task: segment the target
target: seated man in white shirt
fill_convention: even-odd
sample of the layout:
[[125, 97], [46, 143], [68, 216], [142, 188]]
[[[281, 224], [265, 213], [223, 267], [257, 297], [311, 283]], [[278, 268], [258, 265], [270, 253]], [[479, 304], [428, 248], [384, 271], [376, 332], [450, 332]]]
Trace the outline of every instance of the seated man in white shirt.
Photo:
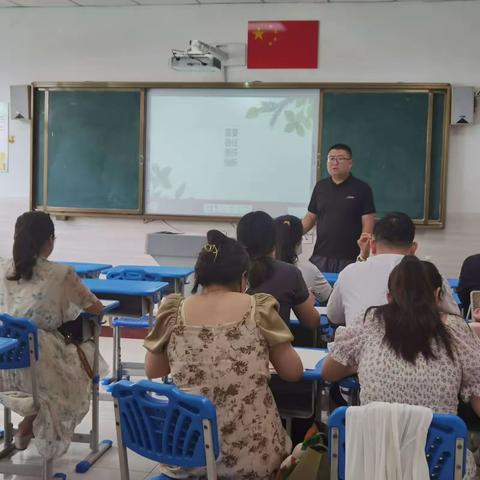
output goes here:
[[[362, 319], [367, 307], [383, 305], [387, 302], [387, 286], [390, 273], [405, 255], [414, 255], [418, 246], [414, 240], [415, 234], [415, 226], [409, 216], [400, 212], [393, 212], [387, 214], [375, 224], [372, 237], [362, 236], [359, 242], [361, 253], [356, 263], [348, 265], [340, 274], [327, 304], [327, 315], [330, 323], [340, 325], [348, 325], [357, 320]], [[461, 314], [453, 298], [451, 290], [444, 278], [444, 295], [440, 308], [447, 313]]]

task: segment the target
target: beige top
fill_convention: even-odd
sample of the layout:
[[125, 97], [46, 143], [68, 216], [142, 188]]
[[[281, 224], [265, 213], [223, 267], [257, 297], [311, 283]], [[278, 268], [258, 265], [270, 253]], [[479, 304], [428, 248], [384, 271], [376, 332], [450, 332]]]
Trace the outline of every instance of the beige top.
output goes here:
[[[221, 455], [217, 463], [219, 479], [248, 479], [252, 480], [273, 478], [281, 462], [291, 451], [291, 442], [282, 425], [268, 382], [270, 378], [269, 363], [269, 349], [278, 344], [292, 341], [293, 337], [278, 313], [278, 304], [272, 296], [265, 294], [256, 294], [251, 297], [251, 306], [240, 321], [213, 326], [191, 325], [183, 320], [183, 297], [175, 294], [165, 298], [160, 307], [156, 324], [145, 340], [144, 346], [151, 352], [167, 352], [174, 383], [182, 390], [207, 396], [216, 406], [221, 449]], [[167, 474], [173, 476], [187, 473], [185, 469], [172, 468], [164, 465], [161, 469]], [[191, 474], [196, 474], [191, 470], [187, 471]]]

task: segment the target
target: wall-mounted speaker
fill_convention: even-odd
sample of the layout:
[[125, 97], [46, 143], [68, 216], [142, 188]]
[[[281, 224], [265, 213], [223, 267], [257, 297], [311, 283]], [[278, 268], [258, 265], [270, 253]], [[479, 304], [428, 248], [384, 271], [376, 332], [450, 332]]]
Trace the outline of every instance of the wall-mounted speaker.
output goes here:
[[474, 115], [474, 91], [473, 87], [458, 87], [452, 86], [451, 125], [467, 125], [473, 123]]
[[28, 85], [14, 85], [10, 87], [10, 105], [11, 119], [30, 119], [31, 117], [30, 99], [31, 91], [31, 87]]

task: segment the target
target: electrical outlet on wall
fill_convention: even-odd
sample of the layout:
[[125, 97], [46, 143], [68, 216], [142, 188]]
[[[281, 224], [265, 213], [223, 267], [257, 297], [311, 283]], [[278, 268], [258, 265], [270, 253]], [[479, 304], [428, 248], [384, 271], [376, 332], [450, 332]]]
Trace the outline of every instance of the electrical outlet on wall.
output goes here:
[[313, 233], [311, 232], [309, 232], [303, 235], [303, 243], [308, 244], [313, 244]]

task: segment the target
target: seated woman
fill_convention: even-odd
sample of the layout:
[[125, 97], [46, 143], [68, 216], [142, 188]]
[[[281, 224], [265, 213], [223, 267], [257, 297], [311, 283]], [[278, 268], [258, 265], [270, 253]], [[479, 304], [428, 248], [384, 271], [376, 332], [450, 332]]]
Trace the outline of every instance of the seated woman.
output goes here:
[[307, 286], [319, 302], [325, 302], [329, 298], [332, 288], [316, 265], [307, 260], [300, 260], [297, 255], [301, 253], [303, 233], [303, 228], [301, 220], [297, 217], [290, 215], [285, 215], [275, 218], [276, 232], [276, 240], [275, 257], [276, 259], [296, 266], [301, 272], [304, 280]]
[[251, 267], [248, 275], [249, 287], [249, 293], [267, 293], [276, 298], [280, 305], [280, 315], [288, 326], [290, 320], [290, 311], [293, 310], [302, 325], [309, 328], [318, 328], [320, 320], [319, 313], [314, 307], [314, 296], [309, 292], [299, 269], [292, 265], [275, 259], [276, 234], [274, 221], [266, 212], [256, 211], [247, 214], [240, 219], [237, 228], [237, 240], [245, 246], [251, 261]]
[[[26, 212], [16, 220], [13, 250], [13, 259], [0, 259], [0, 310], [13, 316], [31, 319], [38, 326], [39, 360], [37, 364], [37, 377], [40, 408], [34, 415], [22, 411], [22, 399], [13, 400], [12, 409], [26, 418], [19, 425], [15, 440], [16, 449], [25, 449], [33, 435], [39, 452], [46, 458], [57, 457], [65, 453], [69, 445], [75, 428], [89, 410], [90, 404], [91, 381], [82, 364], [75, 346], [66, 344], [64, 338], [57, 330], [62, 324], [78, 317], [82, 310], [95, 314], [102, 313], [102, 304], [83, 284], [71, 267], [46, 260], [53, 251], [55, 238], [53, 222], [48, 214], [41, 212]], [[0, 391], [30, 391], [31, 387], [28, 370], [1, 370], [0, 375]], [[93, 360], [93, 346], [86, 344], [81, 346], [90, 362]]]
[[[434, 288], [440, 292], [442, 292], [438, 302], [439, 307], [441, 308], [441, 301], [443, 294], [444, 283], [438, 285], [439, 277], [442, 278], [436, 267], [432, 263], [427, 261], [422, 261], [423, 265], [425, 269], [427, 276], [434, 287]], [[472, 331], [478, 336], [480, 336], [480, 309], [474, 305], [472, 305], [471, 316], [472, 321], [468, 324]], [[470, 302], [470, 292], [468, 298], [468, 302]], [[468, 259], [463, 263], [467, 262]], [[463, 306], [463, 300], [462, 303]]]
[[459, 283], [457, 289], [456, 289], [462, 304], [463, 311], [466, 315], [470, 306], [470, 295], [472, 291], [480, 290], [480, 254], [476, 254], [470, 256], [465, 259], [462, 265], [459, 278]]
[[[442, 293], [442, 279], [437, 269], [434, 279], [430, 279], [431, 269], [415, 257], [407, 256], [391, 271], [388, 284], [388, 304], [368, 309], [363, 323], [357, 323], [337, 332], [331, 353], [325, 360], [322, 376], [328, 381], [336, 381], [357, 371], [361, 387], [360, 400], [363, 405], [374, 401], [395, 402], [428, 407], [437, 413], [457, 414], [458, 395], [471, 404], [476, 414], [480, 415], [480, 342], [461, 317], [441, 312], [438, 308]], [[470, 453], [467, 464], [467, 479], [475, 478], [476, 466]]]
[[[218, 462], [218, 474], [221, 479], [272, 479], [280, 464], [291, 451], [291, 442], [283, 427], [269, 386], [269, 360], [284, 380], [296, 381], [304, 374], [300, 358], [291, 345], [292, 335], [278, 314], [278, 304], [271, 295], [259, 294], [251, 296], [243, 293], [247, 287], [248, 256], [244, 248], [236, 241], [215, 230], [207, 232], [207, 244], [199, 254], [195, 269], [194, 294], [201, 287], [201, 292], [185, 299], [177, 294], [170, 295], [161, 303], [156, 324], [144, 341], [146, 350], [145, 371], [148, 378], [159, 378], [171, 373], [175, 383], [180, 389], [208, 397], [216, 406], [221, 445], [221, 456]], [[177, 468], [161, 465], [165, 474], [178, 476], [201, 475], [198, 470]]]
[[469, 325], [473, 332], [474, 331], [477, 336], [480, 336], [480, 307], [474, 307], [476, 308], [472, 308], [472, 320], [473, 320]]

